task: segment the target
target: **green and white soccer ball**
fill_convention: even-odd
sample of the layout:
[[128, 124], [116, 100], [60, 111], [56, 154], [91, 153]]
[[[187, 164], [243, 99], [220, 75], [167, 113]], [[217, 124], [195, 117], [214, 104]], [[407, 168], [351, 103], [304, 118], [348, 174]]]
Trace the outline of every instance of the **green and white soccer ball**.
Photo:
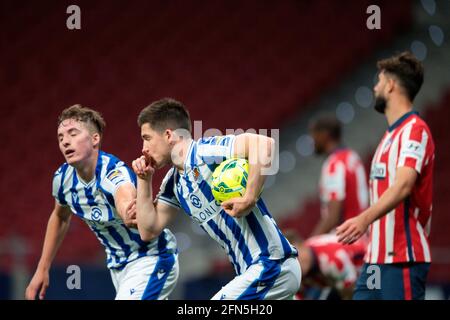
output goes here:
[[233, 158], [222, 162], [214, 171], [212, 175], [212, 182], [211, 187], [214, 198], [220, 203], [227, 200], [238, 197], [242, 197], [245, 193], [247, 184], [249, 168], [247, 159]]

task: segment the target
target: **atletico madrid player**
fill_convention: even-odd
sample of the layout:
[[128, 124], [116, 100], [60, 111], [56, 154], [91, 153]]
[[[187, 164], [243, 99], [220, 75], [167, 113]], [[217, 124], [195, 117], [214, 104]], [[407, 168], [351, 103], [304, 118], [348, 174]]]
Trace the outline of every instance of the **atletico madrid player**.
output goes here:
[[[370, 186], [370, 207], [357, 217], [348, 220], [337, 228], [338, 240], [344, 243], [351, 243], [363, 235], [370, 224], [370, 242], [365, 266], [355, 288], [354, 299], [424, 299], [426, 278], [431, 260], [430, 247], [428, 240], [432, 210], [432, 187], [435, 147], [430, 130], [426, 124], [413, 109], [413, 101], [423, 82], [423, 65], [408, 51], [378, 62], [379, 76], [374, 91], [376, 100], [374, 109], [384, 114], [389, 125], [376, 151], [371, 165]], [[379, 288], [370, 290], [367, 285], [369, 274], [365, 271], [370, 263], [379, 267], [381, 284]]]

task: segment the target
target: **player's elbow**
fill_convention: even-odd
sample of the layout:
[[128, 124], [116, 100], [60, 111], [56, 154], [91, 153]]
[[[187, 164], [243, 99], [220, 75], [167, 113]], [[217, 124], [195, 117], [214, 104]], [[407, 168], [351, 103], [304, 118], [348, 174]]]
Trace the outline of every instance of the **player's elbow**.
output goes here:
[[272, 165], [274, 152], [275, 152], [275, 139], [266, 136], [260, 135], [258, 137], [259, 139], [258, 144], [259, 148], [263, 148], [263, 150], [258, 150], [258, 156], [261, 164], [266, 167], [270, 167]]
[[404, 199], [410, 195], [412, 191], [413, 187], [413, 185], [406, 183], [399, 185], [399, 190], [400, 198], [403, 199]]
[[414, 186], [414, 181], [413, 181], [410, 179], [404, 179], [400, 181], [397, 181], [397, 186], [399, 197], [402, 199], [404, 199], [410, 195]]

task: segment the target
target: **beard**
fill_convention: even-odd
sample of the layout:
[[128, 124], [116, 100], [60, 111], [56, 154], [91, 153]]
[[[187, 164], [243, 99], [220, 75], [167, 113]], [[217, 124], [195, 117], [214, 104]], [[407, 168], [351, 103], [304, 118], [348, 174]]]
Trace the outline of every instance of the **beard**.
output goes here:
[[387, 101], [385, 97], [379, 96], [378, 95], [375, 99], [375, 102], [374, 109], [378, 112], [382, 114], [385, 114], [385, 110], [387, 105]]

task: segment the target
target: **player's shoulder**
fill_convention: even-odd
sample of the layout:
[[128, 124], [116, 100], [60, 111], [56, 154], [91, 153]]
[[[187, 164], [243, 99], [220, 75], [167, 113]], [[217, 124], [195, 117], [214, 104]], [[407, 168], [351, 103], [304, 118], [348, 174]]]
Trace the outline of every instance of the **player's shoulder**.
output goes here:
[[431, 131], [428, 125], [424, 119], [418, 115], [415, 115], [415, 117], [416, 121], [412, 124], [414, 126], [412, 127], [418, 129], [422, 129], [424, 130], [430, 135], [431, 135]]
[[122, 167], [126, 167], [126, 164], [116, 156], [112, 154], [104, 152], [105, 151], [100, 151], [99, 153], [99, 157], [97, 165], [102, 167], [102, 172], [104, 172], [104, 175], [107, 175], [119, 168]]
[[418, 114], [414, 114], [398, 128], [399, 131], [403, 131], [406, 129], [410, 129], [414, 131], [418, 130], [422, 130], [429, 131], [429, 128], [427, 124], [423, 118], [421, 118]]
[[427, 137], [428, 137], [427, 140], [433, 140], [432, 133], [426, 121], [417, 114], [415, 114], [412, 119], [409, 123], [405, 125], [405, 129], [409, 127], [409, 129], [410, 135], [420, 137], [422, 136], [422, 133], [426, 133]]
[[54, 172], [52, 181], [54, 191], [60, 188], [63, 184], [68, 182], [69, 180], [70, 182], [75, 168], [66, 163], [63, 163], [63, 164], [59, 166], [55, 172]]
[[351, 150], [347, 148], [340, 148], [329, 155], [324, 163], [324, 167], [331, 171], [334, 171], [335, 167], [340, 164], [345, 164], [346, 158], [348, 157], [349, 153]]
[[105, 151], [100, 151], [99, 153], [99, 157], [103, 163], [103, 165], [111, 165], [109, 166], [115, 165], [115, 166], [119, 165], [119, 166], [124, 164], [118, 157], [110, 153], [104, 152]]
[[101, 180], [101, 184], [110, 181], [117, 185], [123, 181], [130, 180], [134, 183], [136, 182], [136, 177], [134, 172], [121, 160], [115, 155], [100, 151], [97, 165], [100, 170], [97, 177]]
[[200, 146], [202, 145], [217, 146], [224, 146], [228, 144], [233, 138], [234, 140], [235, 135], [216, 135], [218, 136], [201, 137], [200, 139], [196, 140], [196, 144]]
[[69, 164], [65, 162], [66, 163], [64, 163], [58, 167], [54, 173], [53, 178], [61, 177], [62, 175], [66, 175], [71, 172], [73, 171], [73, 167], [69, 165]]

